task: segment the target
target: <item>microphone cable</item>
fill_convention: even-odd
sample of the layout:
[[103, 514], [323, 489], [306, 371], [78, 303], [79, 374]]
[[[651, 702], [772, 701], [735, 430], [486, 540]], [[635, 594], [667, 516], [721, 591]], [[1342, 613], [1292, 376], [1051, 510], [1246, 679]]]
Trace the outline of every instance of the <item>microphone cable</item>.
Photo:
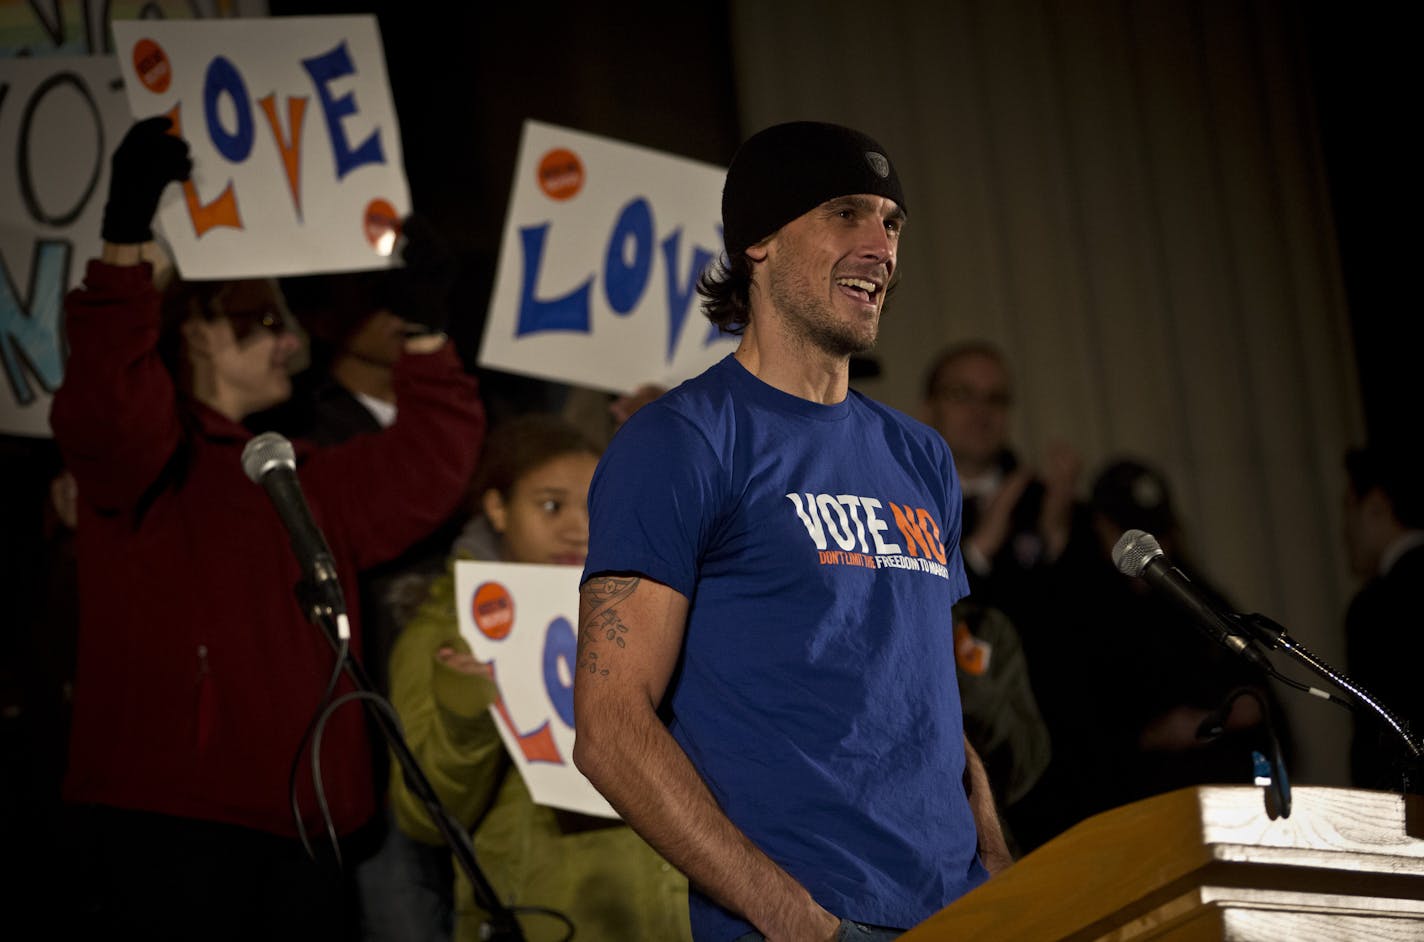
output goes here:
[[[297, 788], [297, 777], [299, 768], [308, 743], [323, 724], [342, 674], [345, 660], [349, 652], [349, 639], [334, 640], [336, 655], [333, 669], [317, 707], [302, 736], [293, 755], [289, 771], [288, 783], [289, 797], [295, 826], [304, 849], [310, 859], [316, 861], [317, 857], [306, 831], [303, 820]], [[334, 828], [322, 793], [318, 789], [318, 799], [332, 844], [338, 868], [341, 862], [341, 855], [334, 833]]]
[[1274, 714], [1264, 693], [1254, 686], [1241, 686], [1230, 691], [1218, 707], [1203, 718], [1196, 731], [1196, 738], [1204, 743], [1213, 742], [1225, 733], [1227, 720], [1236, 702], [1244, 696], [1255, 700], [1262, 714], [1262, 724], [1270, 754], [1266, 756], [1253, 749], [1255, 785], [1268, 787], [1267, 815], [1273, 820], [1279, 817], [1289, 817], [1291, 810], [1291, 792], [1283, 753], [1276, 730]]
[[[362, 690], [354, 690], [341, 695], [326, 705], [318, 715], [312, 731], [310, 751], [314, 789], [338, 867], [342, 861], [339, 842], [325, 796], [321, 772], [320, 752], [322, 739], [326, 723], [337, 710], [348, 703], [360, 701], [372, 705], [390, 720], [399, 732], [401, 726], [398, 714], [386, 698], [374, 692]], [[508, 913], [519, 915], [531, 915], [549, 917], [561, 923], [567, 932], [558, 942], [568, 942], [574, 938], [576, 930], [573, 920], [566, 914], [550, 907], [526, 905], [507, 906]]]
[[[399, 715], [387, 698], [368, 690], [356, 689], [333, 698], [349, 656], [349, 640], [330, 637], [336, 652], [335, 666], [319, 703], [319, 708], [310, 721], [296, 750], [289, 772], [289, 793], [296, 827], [303, 846], [309, 858], [315, 862], [318, 858], [303, 821], [296, 786], [296, 778], [302, 758], [309, 750], [313, 787], [324, 827], [332, 850], [335, 865], [339, 871], [344, 865], [339, 839], [325, 794], [321, 770], [321, 745], [327, 723], [337, 710], [351, 702], [363, 702], [372, 706], [391, 723], [393, 729], [403, 736]], [[548, 917], [562, 924], [567, 933], [557, 942], [568, 942], [574, 938], [576, 931], [575, 923], [566, 913], [550, 907], [526, 905], [504, 907], [509, 914]], [[447, 815], [456, 827], [464, 827]], [[492, 940], [504, 936], [489, 936]], [[490, 930], [488, 924], [481, 929]]]

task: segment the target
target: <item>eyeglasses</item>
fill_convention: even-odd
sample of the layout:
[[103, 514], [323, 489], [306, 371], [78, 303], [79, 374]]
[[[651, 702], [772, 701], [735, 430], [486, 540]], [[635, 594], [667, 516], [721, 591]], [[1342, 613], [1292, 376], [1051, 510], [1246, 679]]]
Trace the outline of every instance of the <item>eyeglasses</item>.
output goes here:
[[273, 306], [265, 306], [259, 309], [248, 311], [236, 311], [228, 313], [227, 317], [232, 326], [235, 337], [240, 340], [245, 339], [259, 328], [266, 330], [275, 336], [280, 336], [289, 328], [282, 313]]
[[958, 405], [983, 405], [996, 410], [1006, 410], [1012, 403], [1012, 395], [1006, 390], [990, 390], [986, 391], [963, 385], [954, 384], [937, 387], [931, 397], [938, 401]]

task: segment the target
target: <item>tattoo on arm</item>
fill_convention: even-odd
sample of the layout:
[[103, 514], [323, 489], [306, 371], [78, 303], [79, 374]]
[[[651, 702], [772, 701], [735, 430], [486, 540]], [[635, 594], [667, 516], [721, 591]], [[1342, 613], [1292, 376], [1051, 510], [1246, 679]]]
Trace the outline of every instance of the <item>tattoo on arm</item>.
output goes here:
[[598, 651], [593, 648], [601, 641], [611, 642], [619, 648], [626, 648], [628, 629], [618, 611], [618, 606], [634, 592], [641, 580], [637, 577], [607, 577], [594, 577], [584, 584], [584, 593], [590, 609], [583, 619], [578, 644], [579, 651], [578, 670], [605, 677], [610, 671], [600, 662]]

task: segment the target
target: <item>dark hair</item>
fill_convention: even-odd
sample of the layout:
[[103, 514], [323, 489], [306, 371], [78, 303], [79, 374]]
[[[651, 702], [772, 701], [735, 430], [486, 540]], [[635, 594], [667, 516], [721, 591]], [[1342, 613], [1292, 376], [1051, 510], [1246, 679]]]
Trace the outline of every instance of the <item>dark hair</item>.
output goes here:
[[514, 485], [526, 474], [560, 456], [573, 453], [599, 456], [602, 450], [577, 428], [559, 416], [545, 413], [526, 413], [506, 420], [495, 427], [486, 439], [482, 458], [473, 478], [470, 495], [477, 513], [484, 494], [490, 490], [495, 490], [507, 499]]
[[1008, 368], [1006, 358], [998, 347], [986, 340], [978, 339], [971, 339], [950, 346], [942, 350], [931, 363], [924, 376], [923, 395], [926, 400], [934, 397], [940, 374], [950, 364], [962, 358], [973, 355], [984, 356], [997, 362], [1008, 373]]
[[1414, 455], [1413, 450], [1395, 446], [1374, 444], [1347, 450], [1344, 461], [1351, 491], [1358, 497], [1365, 497], [1371, 490], [1379, 489], [1389, 501], [1396, 519], [1402, 526], [1413, 529], [1424, 527], [1424, 461]]
[[[160, 300], [160, 332], [156, 348], [160, 360], [172, 378], [176, 397], [181, 401], [192, 395], [191, 365], [185, 353], [182, 325], [194, 316], [207, 322], [234, 312], [226, 311], [226, 300], [234, 288], [251, 281], [261, 281], [269, 287], [279, 308], [285, 317], [285, 306], [275, 281], [268, 279], [193, 281], [174, 278], [164, 287]], [[191, 467], [193, 442], [198, 432], [197, 420], [188, 408], [177, 409], [180, 425], [179, 441], [164, 467], [135, 504], [135, 527], [159, 495], [168, 490], [178, 490], [185, 484]], [[234, 318], [234, 331], [240, 337], [252, 328], [252, 324], [243, 325]]]
[[270, 291], [281, 314], [287, 316], [285, 300], [277, 282], [272, 279], [254, 279], [206, 281], [192, 281], [173, 279], [164, 290], [160, 302], [160, 335], [157, 349], [161, 359], [181, 391], [190, 393], [191, 379], [187, 358], [183, 356], [182, 325], [192, 317], [211, 322], [219, 317], [230, 317], [236, 336], [240, 339], [250, 331], [255, 324], [242, 321], [238, 313], [227, 309], [229, 296], [237, 288], [258, 282]]
[[292, 276], [280, 279], [281, 292], [293, 314], [314, 341], [332, 350], [339, 349], [377, 310], [393, 308], [396, 289], [396, 276], [393, 269], [380, 269], [371, 271]]
[[750, 319], [751, 264], [744, 252], [734, 257], [720, 256], [715, 265], [706, 269], [698, 279], [697, 292], [703, 298], [702, 310], [706, 317], [723, 332], [734, 335], [741, 335]]

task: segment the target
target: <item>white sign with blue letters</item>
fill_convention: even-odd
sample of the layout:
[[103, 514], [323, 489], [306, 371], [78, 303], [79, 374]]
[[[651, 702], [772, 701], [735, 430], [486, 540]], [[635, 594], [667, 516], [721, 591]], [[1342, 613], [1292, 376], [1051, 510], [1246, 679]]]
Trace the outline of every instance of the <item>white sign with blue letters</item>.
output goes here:
[[523, 130], [492, 298], [479, 358], [482, 366], [618, 393], [627, 393], [648, 382], [670, 387], [697, 374], [735, 349], [737, 338], [718, 332], [701, 314], [696, 286], [699, 276], [723, 251], [719, 202], [726, 169], [581, 132], [528, 120]]
[[182, 196], [160, 207], [159, 220], [183, 278], [235, 278], [368, 269], [389, 266], [400, 220], [411, 212], [398, 124], [388, 85], [382, 45], [374, 16], [194, 21], [133, 20], [113, 23], [118, 58], [134, 117], [168, 114], [191, 147], [195, 171]]
[[580, 567], [572, 566], [461, 561], [455, 563], [456, 603], [461, 633], [479, 660], [491, 666], [500, 699], [490, 708], [501, 738], [536, 803], [595, 816], [617, 818], [617, 814], [572, 763], [574, 737], [573, 682], [576, 660]]

